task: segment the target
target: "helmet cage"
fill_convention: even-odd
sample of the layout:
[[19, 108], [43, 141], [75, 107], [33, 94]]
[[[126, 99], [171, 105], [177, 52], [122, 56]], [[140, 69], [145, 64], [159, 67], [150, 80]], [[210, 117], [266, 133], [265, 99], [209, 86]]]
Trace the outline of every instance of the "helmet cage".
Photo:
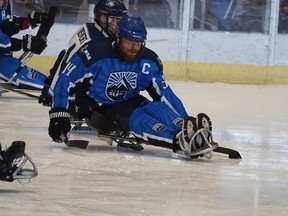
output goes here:
[[120, 16], [109, 16], [108, 15], [107, 20], [108, 25], [114, 21], [112, 20], [117, 20], [115, 21], [119, 22], [121, 18]]

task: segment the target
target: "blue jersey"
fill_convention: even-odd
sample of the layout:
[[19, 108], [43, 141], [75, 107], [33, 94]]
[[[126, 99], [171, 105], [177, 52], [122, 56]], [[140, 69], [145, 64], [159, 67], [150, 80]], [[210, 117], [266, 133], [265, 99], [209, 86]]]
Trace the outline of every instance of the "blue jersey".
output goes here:
[[74, 54], [56, 79], [53, 80], [51, 87], [53, 99], [52, 108], [68, 108], [69, 91], [77, 84], [88, 80], [90, 86], [87, 90], [87, 95], [100, 105], [98, 106], [118, 103], [129, 99], [138, 94], [142, 91], [146, 90], [154, 101], [160, 101], [165, 103], [174, 111], [184, 118], [187, 114], [182, 103], [167, 84], [164, 79], [163, 70], [163, 66], [157, 54], [148, 48], [144, 48], [142, 55], [135, 63], [124, 63], [118, 58], [112, 43], [110, 39], [103, 39], [88, 45], [83, 46], [78, 52]]
[[1, 30], [1, 25], [3, 22], [11, 17], [10, 8], [9, 4], [8, 7], [4, 10], [1, 11], [0, 24], [0, 56], [3, 55], [10, 55], [11, 53], [11, 38]]
[[[14, 74], [17, 69], [19, 68], [22, 63], [21, 61], [17, 59], [12, 57], [11, 40], [11, 34], [10, 36], [5, 33], [4, 32], [5, 25], [3, 24], [6, 20], [11, 18], [10, 5], [8, 4], [7, 8], [1, 11], [0, 30], [0, 78], [5, 79], [3, 80], [9, 81]], [[42, 89], [44, 85], [44, 80], [46, 79], [46, 75], [45, 75], [40, 72], [26, 66], [24, 66], [18, 74], [12, 81], [13, 84], [20, 87], [30, 88], [37, 89]]]

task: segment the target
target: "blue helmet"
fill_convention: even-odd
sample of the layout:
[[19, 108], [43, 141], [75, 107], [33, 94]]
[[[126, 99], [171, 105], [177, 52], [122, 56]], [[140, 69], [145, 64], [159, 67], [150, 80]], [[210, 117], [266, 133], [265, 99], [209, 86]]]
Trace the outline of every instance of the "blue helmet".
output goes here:
[[143, 21], [140, 17], [131, 17], [133, 16], [124, 15], [120, 20], [117, 25], [116, 31], [118, 36], [121, 37], [125, 38], [129, 40], [134, 40], [145, 41], [147, 36], [147, 31], [145, 25]]

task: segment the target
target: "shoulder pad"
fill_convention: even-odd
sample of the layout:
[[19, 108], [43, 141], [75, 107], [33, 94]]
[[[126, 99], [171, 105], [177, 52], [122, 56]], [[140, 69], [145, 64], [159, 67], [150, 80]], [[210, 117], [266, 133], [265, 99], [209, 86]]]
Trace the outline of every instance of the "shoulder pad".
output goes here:
[[163, 67], [162, 61], [161, 60], [157, 54], [153, 51], [150, 49], [145, 47], [145, 49], [144, 49], [142, 58], [145, 58], [155, 62], [159, 67]]
[[106, 38], [100, 40], [100, 39], [96, 41], [93, 41], [93, 43], [89, 43], [84, 45], [78, 50], [78, 54], [85, 64], [87, 66], [93, 64], [99, 60], [105, 58], [109, 58], [110, 56], [111, 50], [113, 49], [112, 45], [112, 41], [110, 38]]

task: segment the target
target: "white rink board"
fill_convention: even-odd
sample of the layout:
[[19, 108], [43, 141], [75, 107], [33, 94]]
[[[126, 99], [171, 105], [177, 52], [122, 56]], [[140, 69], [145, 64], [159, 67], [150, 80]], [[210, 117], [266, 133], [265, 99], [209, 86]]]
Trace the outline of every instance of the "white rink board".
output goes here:
[[[148, 35], [147, 46], [156, 52], [160, 57], [162, 61], [189, 62], [194, 62], [216, 64], [220, 63], [225, 64], [266, 65], [273, 64], [288, 65], [288, 43], [286, 43], [288, 35], [281, 35], [276, 37], [275, 46], [275, 50], [273, 49], [269, 35], [254, 33], [247, 34], [243, 33], [209, 32], [194, 31], [188, 32], [176, 30], [158, 29], [148, 28]], [[74, 33], [79, 27], [79, 25], [58, 24], [54, 24], [48, 36], [48, 46], [40, 56], [57, 56], [62, 49], [67, 49], [69, 40]], [[20, 36], [24, 34], [31, 33], [35, 34], [36, 30], [35, 28], [33, 31], [29, 30], [24, 31], [18, 34]], [[188, 36], [188, 41], [184, 41], [185, 35], [186, 33]]]

